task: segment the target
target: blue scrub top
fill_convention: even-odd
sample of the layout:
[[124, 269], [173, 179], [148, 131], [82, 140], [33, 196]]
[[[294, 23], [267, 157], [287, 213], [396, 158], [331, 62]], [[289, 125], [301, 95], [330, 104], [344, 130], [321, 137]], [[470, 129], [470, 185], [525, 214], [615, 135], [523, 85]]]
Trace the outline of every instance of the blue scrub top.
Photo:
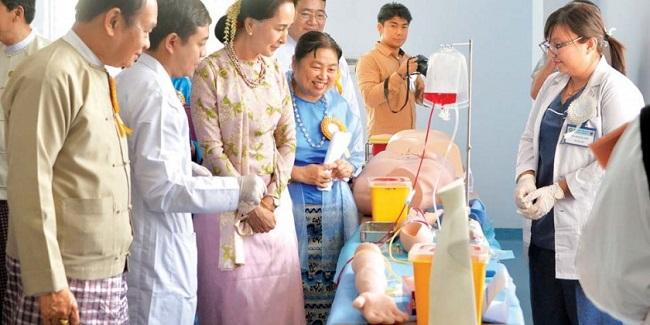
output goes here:
[[[568, 107], [582, 92], [582, 90], [567, 99], [566, 103], [561, 103], [561, 93], [553, 100], [545, 112], [541, 122], [539, 136], [539, 157], [536, 178], [536, 182], [537, 188], [539, 188], [553, 184], [554, 163], [556, 150], [566, 116]], [[546, 215], [539, 219], [532, 221], [531, 232], [531, 243], [538, 247], [550, 250], [555, 250], [554, 239], [554, 211], [552, 208]]]

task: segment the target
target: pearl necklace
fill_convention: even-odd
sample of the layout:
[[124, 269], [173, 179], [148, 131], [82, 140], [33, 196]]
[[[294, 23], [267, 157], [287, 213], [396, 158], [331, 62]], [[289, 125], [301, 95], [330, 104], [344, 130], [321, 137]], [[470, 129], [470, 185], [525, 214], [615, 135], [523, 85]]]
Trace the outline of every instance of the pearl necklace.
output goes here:
[[241, 67], [241, 63], [235, 54], [234, 49], [231, 43], [226, 46], [226, 52], [229, 59], [235, 68], [235, 69], [249, 88], [255, 88], [263, 83], [265, 80], [266, 71], [265, 64], [260, 55], [257, 61], [261, 65], [260, 71], [256, 79], [252, 80], [247, 77], [244, 73]]
[[[296, 123], [303, 134], [308, 144], [313, 148], [321, 148], [324, 144], [327, 138], [323, 135], [320, 140], [319, 144], [315, 144], [310, 137], [308, 132], [306, 129], [298, 111], [297, 105], [296, 104], [297, 98], [294, 94], [292, 97], [292, 102], [295, 115]], [[323, 120], [327, 115], [327, 107], [328, 109], [327, 101], [324, 94], [318, 102], [323, 103]]]

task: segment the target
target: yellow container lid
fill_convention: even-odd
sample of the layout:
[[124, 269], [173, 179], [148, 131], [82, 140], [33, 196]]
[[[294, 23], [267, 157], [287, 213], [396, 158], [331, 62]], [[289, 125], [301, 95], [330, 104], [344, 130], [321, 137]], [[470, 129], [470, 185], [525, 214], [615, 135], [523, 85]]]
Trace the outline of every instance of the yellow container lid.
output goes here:
[[423, 263], [421, 262], [431, 263], [433, 255], [435, 255], [436, 245], [435, 243], [415, 243], [409, 251], [408, 256], [409, 261]]
[[373, 144], [387, 144], [392, 136], [392, 134], [380, 134], [376, 135], [373, 135], [368, 138], [368, 143]]
[[405, 177], [375, 177], [370, 179], [369, 183], [371, 188], [411, 188], [411, 182], [409, 178]]

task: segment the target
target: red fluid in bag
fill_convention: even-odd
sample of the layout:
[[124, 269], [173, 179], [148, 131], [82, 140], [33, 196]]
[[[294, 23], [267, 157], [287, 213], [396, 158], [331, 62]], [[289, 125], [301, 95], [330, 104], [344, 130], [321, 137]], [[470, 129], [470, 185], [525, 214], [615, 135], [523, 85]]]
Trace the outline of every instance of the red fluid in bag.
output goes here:
[[433, 104], [438, 104], [442, 105], [451, 104], [455, 103], [457, 99], [457, 94], [455, 93], [424, 93], [423, 98], [427, 101]]

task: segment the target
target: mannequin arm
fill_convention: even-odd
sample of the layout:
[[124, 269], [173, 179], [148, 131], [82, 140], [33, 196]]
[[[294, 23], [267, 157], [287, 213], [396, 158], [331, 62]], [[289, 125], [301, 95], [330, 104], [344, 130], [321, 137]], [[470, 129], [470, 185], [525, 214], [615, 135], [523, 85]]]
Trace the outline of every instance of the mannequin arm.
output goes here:
[[385, 293], [387, 282], [384, 272], [384, 259], [379, 248], [375, 245], [370, 243], [361, 243], [357, 249], [352, 263], [352, 267], [355, 273], [355, 282], [359, 295], [353, 302], [353, 306], [361, 311], [365, 319], [370, 323], [392, 324], [408, 320], [408, 315], [403, 312], [398, 308], [393, 299]]

